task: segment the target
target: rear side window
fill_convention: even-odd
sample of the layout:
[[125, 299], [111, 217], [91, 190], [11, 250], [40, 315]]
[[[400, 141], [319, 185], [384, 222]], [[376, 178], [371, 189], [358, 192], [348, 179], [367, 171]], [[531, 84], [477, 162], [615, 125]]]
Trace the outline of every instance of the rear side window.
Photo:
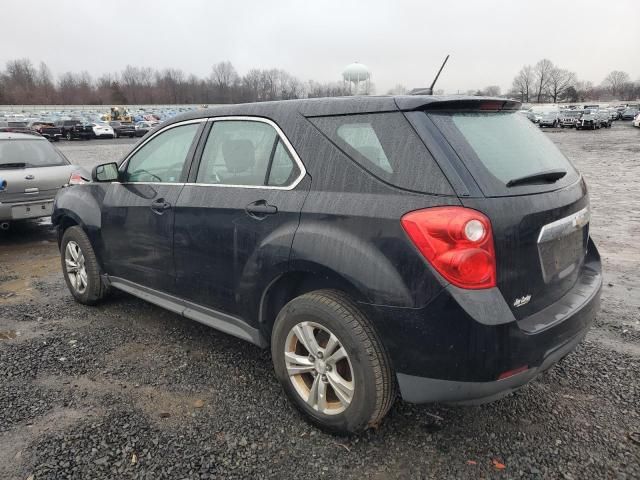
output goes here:
[[370, 173], [385, 182], [401, 188], [419, 192], [439, 194], [452, 194], [452, 190], [447, 180], [425, 146], [415, 133], [401, 112], [323, 117], [317, 117], [309, 119], [317, 128], [354, 161]]
[[[577, 173], [569, 161], [546, 135], [542, 133], [527, 119], [513, 111], [503, 112], [442, 112], [428, 114], [438, 128], [445, 136], [486, 194], [513, 194], [516, 190], [525, 188], [531, 191], [542, 191], [556, 189], [576, 181]], [[559, 169], [566, 171], [566, 175], [560, 180], [554, 183], [541, 182], [537, 185], [529, 185], [509, 188], [505, 185], [510, 181], [547, 171]]]

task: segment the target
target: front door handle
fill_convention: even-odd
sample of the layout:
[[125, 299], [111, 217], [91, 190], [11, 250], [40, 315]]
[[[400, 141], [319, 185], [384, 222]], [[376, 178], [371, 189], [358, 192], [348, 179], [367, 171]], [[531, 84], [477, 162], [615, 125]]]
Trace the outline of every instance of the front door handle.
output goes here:
[[151, 210], [158, 214], [162, 214], [167, 210], [171, 209], [172, 205], [163, 198], [160, 198], [151, 203]]
[[276, 206], [268, 204], [265, 200], [259, 200], [246, 206], [246, 212], [251, 216], [255, 218], [263, 218], [267, 215], [271, 215], [275, 214], [279, 211]]

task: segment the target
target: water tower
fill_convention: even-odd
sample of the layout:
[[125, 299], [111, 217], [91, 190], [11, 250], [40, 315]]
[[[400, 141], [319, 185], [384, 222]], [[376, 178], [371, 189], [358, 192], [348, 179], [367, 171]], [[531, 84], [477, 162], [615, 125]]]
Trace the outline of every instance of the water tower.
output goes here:
[[370, 91], [370, 73], [368, 68], [363, 64], [356, 62], [345, 67], [342, 74], [344, 84], [352, 95], [368, 95]]

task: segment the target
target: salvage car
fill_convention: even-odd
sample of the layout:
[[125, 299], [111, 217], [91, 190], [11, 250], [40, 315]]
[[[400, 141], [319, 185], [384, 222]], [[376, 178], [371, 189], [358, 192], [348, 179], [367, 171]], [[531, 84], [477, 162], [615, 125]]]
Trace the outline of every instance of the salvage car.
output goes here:
[[61, 119], [54, 122], [55, 127], [61, 128], [62, 137], [70, 141], [74, 139], [86, 139], [93, 138], [94, 135], [93, 126], [89, 123], [79, 119]]
[[543, 114], [538, 123], [540, 128], [547, 127], [553, 127], [553, 128], [557, 127], [559, 123], [560, 113], [557, 111], [548, 111]]
[[121, 162], [95, 166], [89, 182], [74, 182], [57, 195], [52, 220], [58, 231], [62, 271], [71, 295], [82, 304], [95, 305], [113, 289], [123, 290], [176, 313], [271, 350], [275, 374], [292, 403], [315, 424], [332, 432], [351, 433], [378, 425], [396, 399], [396, 387], [405, 401], [480, 403], [495, 400], [521, 387], [573, 351], [588, 331], [598, 308], [602, 278], [599, 254], [589, 234], [589, 199], [584, 178], [555, 145], [518, 112], [520, 103], [493, 97], [415, 96], [316, 99], [223, 106], [189, 112], [169, 120], [134, 147]]
[[93, 138], [114, 138], [115, 136], [114, 130], [108, 123], [102, 122], [95, 122], [91, 124], [93, 132]]
[[599, 108], [598, 113], [599, 124], [601, 128], [610, 128], [612, 124], [612, 121], [610, 113], [608, 109], [600, 109]]
[[141, 137], [145, 135], [150, 131], [157, 126], [157, 123], [155, 124], [151, 122], [145, 121], [140, 121], [135, 124], [135, 132], [136, 136]]
[[53, 208], [54, 198], [61, 187], [69, 182], [73, 172], [79, 169], [70, 164], [63, 154], [56, 149], [43, 137], [30, 134], [0, 132], [0, 176], [6, 183], [5, 187], [0, 193], [0, 229], [7, 230], [13, 221], [50, 216]]
[[110, 121], [109, 124], [113, 130], [114, 138], [125, 137], [133, 138], [136, 134], [136, 129], [134, 123], [126, 123], [118, 121]]
[[27, 121], [7, 120], [9, 121], [0, 121], [0, 132], [17, 133], [32, 133], [31, 129], [30, 129]]
[[594, 130], [600, 128], [600, 118], [597, 110], [593, 109], [585, 109], [580, 111], [581, 115], [579, 120], [576, 124], [576, 130], [589, 129]]
[[55, 126], [53, 122], [49, 122], [37, 120], [35, 121], [31, 121], [28, 125], [29, 129], [34, 132], [46, 138], [51, 141], [59, 141], [62, 136], [62, 130], [58, 127]]
[[624, 120], [633, 120], [635, 117], [639, 112], [637, 109], [633, 108], [628, 108], [624, 110], [624, 111], [621, 115], [621, 119]]
[[560, 124], [561, 128], [574, 128], [579, 120], [581, 116], [581, 112], [577, 110], [564, 110], [561, 114], [560, 120]]

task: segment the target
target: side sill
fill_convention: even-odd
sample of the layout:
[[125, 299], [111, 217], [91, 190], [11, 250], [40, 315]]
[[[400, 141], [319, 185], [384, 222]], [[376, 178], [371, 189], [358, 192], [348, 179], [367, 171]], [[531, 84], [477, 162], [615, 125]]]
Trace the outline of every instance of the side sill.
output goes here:
[[114, 287], [151, 303], [195, 321], [254, 344], [262, 348], [266, 348], [267, 344], [259, 330], [250, 326], [240, 318], [181, 299], [163, 292], [158, 291], [118, 277], [105, 276], [106, 283]]

